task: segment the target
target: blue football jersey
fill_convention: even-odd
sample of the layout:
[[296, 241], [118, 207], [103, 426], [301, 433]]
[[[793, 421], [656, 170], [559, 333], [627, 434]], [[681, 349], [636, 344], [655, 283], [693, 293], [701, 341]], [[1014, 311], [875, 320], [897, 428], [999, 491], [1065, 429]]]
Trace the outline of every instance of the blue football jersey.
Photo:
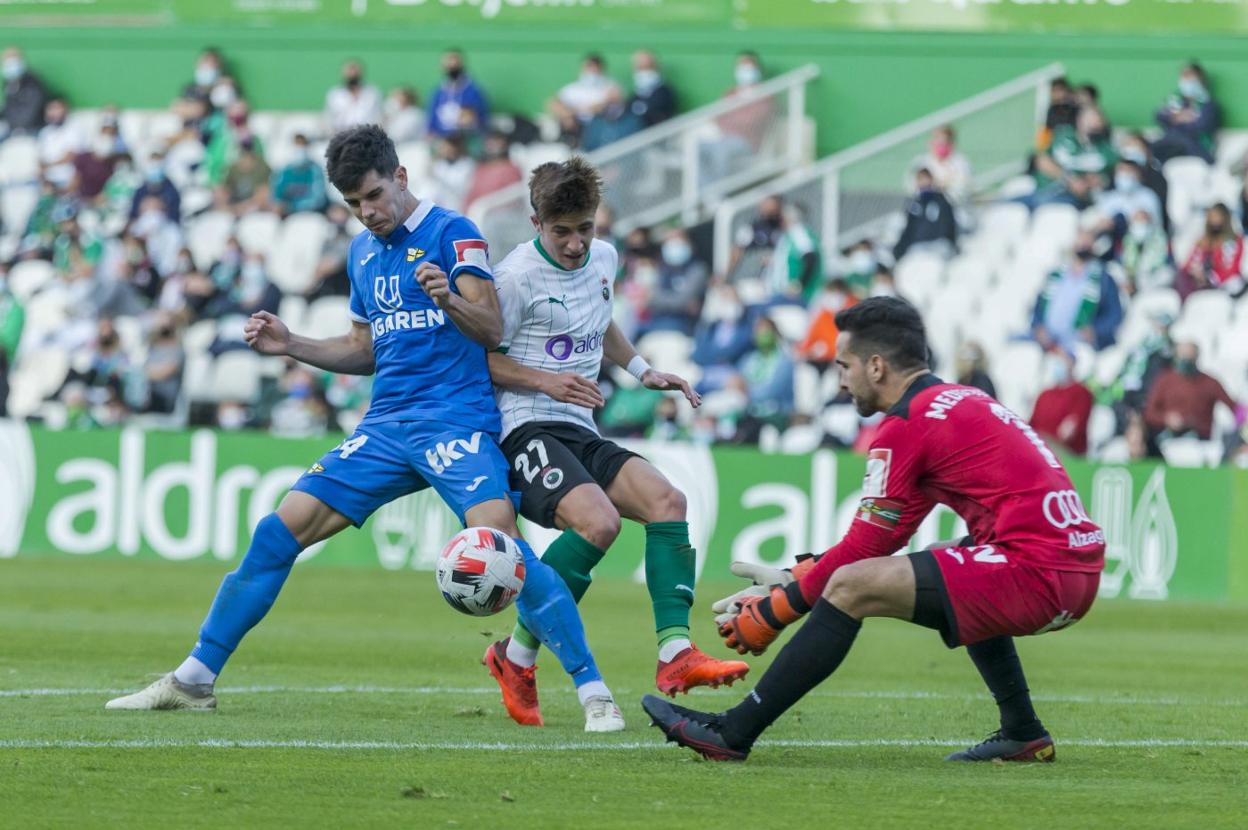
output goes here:
[[353, 320], [371, 326], [376, 370], [370, 406], [362, 424], [427, 420], [460, 425], [497, 434], [501, 428], [484, 347], [467, 337], [421, 288], [414, 273], [423, 262], [433, 262], [448, 274], [452, 290], [457, 291], [455, 278], [464, 273], [492, 280], [485, 240], [472, 221], [423, 199], [412, 216], [384, 240], [365, 230], [350, 244], [347, 266], [351, 284], [350, 311]]

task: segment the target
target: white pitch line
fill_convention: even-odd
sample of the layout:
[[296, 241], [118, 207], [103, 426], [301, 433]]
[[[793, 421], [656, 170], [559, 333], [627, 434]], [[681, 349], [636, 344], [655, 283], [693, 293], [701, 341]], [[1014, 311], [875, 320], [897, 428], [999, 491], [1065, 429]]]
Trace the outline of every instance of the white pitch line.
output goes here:
[[[515, 742], [439, 742], [272, 740], [230, 740], [224, 739], [190, 740], [155, 739], [119, 740], [86, 740], [16, 739], [0, 741], [0, 750], [41, 749], [160, 749], [183, 748], [210, 749], [306, 749], [340, 751], [514, 751], [537, 752], [600, 751], [647, 751], [675, 748], [663, 742], [594, 742], [582, 741], [549, 743]], [[938, 748], [961, 747], [975, 743], [974, 739], [853, 739], [847, 740], [764, 740], [757, 743], [759, 747], [794, 748], [906, 748], [927, 747]], [[1057, 743], [1063, 747], [1122, 748], [1248, 748], [1248, 740], [1141, 739], [1136, 740], [1092, 739], [1063, 739]]]
[[[221, 688], [216, 692], [227, 695], [276, 694], [334, 695], [338, 694], [383, 695], [498, 695], [498, 687], [401, 686], [347, 685], [313, 686], [253, 685]], [[1248, 700], [1208, 700], [1186, 699], [1178, 696], [1162, 697], [1139, 697], [1080, 695], [1057, 695], [1035, 694], [1032, 699], [1037, 702], [1098, 705], [1246, 707]], [[816, 690], [808, 695], [812, 697], [842, 699], [923, 700], [970, 702], [989, 701], [988, 695], [945, 693], [901, 690], [829, 691]], [[27, 689], [0, 689], [0, 698], [23, 697], [56, 697], [110, 695], [124, 694], [136, 690], [132, 688], [31, 688]], [[641, 694], [634, 690], [616, 689], [616, 696]]]

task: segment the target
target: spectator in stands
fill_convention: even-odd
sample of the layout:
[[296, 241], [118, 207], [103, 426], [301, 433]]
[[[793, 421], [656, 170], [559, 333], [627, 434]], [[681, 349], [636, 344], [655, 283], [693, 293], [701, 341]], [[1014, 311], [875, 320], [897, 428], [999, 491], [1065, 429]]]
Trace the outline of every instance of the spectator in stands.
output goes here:
[[1235, 412], [1238, 406], [1218, 381], [1198, 369], [1199, 348], [1194, 342], [1181, 342], [1176, 345], [1174, 367], [1162, 371], [1150, 390], [1144, 414], [1145, 423], [1159, 441], [1176, 436], [1191, 434], [1202, 440], [1209, 440], [1212, 433], [1214, 407], [1220, 402]]
[[156, 299], [156, 308], [170, 313], [183, 320], [189, 319], [194, 316], [188, 305], [187, 285], [192, 279], [207, 280], [204, 275], [196, 271], [192, 255], [188, 248], [182, 248], [176, 261], [173, 271], [165, 276], [160, 285], [160, 291]]
[[661, 260], [658, 270], [657, 281], [649, 296], [646, 306], [648, 317], [637, 332], [638, 336], [651, 331], [678, 331], [692, 336], [697, 323], [709, 278], [709, 269], [706, 263], [696, 258], [687, 230], [678, 228], [668, 232], [661, 246]]
[[274, 173], [271, 186], [273, 201], [279, 213], [284, 217], [296, 212], [306, 211], [317, 212], [323, 211], [327, 203], [325, 176], [323, 169], [311, 156], [309, 138], [305, 135], [297, 133], [294, 137], [294, 148], [289, 162]]
[[44, 176], [60, 189], [68, 188], [74, 176], [73, 160], [76, 155], [87, 150], [88, 146], [87, 136], [79, 124], [69, 118], [69, 108], [64, 98], [51, 98], [45, 107], [45, 124], [38, 133], [38, 153]]
[[703, 394], [723, 388], [730, 377], [736, 373], [735, 367], [751, 349], [753, 338], [753, 322], [747, 315], [734, 287], [727, 282], [717, 282], [708, 292], [700, 322], [695, 332], [692, 358], [704, 371], [697, 388]]
[[776, 247], [784, 231], [783, 202], [779, 195], [771, 195], [764, 198], [760, 204], [756, 215], [748, 226], [743, 226], [737, 230], [728, 269], [730, 275], [735, 274], [738, 267], [747, 254], [771, 252]]
[[802, 206], [791, 203], [782, 208], [782, 232], [772, 253], [765, 275], [773, 299], [806, 305], [818, 290], [823, 280], [822, 259], [820, 241], [806, 218]]
[[1225, 204], [1218, 203], [1207, 209], [1204, 235], [1199, 239], [1180, 270], [1174, 285], [1183, 300], [1196, 290], [1221, 289], [1236, 297], [1242, 294], [1246, 286], [1243, 275], [1244, 243], [1243, 237], [1236, 233], [1229, 210]]
[[63, 385], [59, 398], [64, 410], [64, 418], [62, 428], [74, 431], [86, 431], [99, 428], [100, 424], [93, 414], [86, 385], [80, 381], [72, 381]]
[[159, 198], [166, 214], [172, 221], [179, 222], [181, 218], [181, 199], [178, 189], [168, 177], [165, 168], [165, 155], [163, 151], [157, 151], [152, 155], [144, 172], [142, 184], [137, 187], [132, 195], [129, 214], [131, 220], [137, 217], [144, 199], [153, 196]]
[[[772, 119], [773, 109], [771, 101], [764, 97], [742, 105], [718, 117], [716, 121], [721, 136], [699, 144], [699, 178], [702, 183], [715, 182], [725, 178], [737, 171], [741, 162], [758, 151]], [[724, 95], [725, 99], [748, 96], [763, 79], [762, 65], [758, 55], [750, 50], [738, 53], [734, 69], [734, 84]]]
[[810, 323], [806, 336], [794, 347], [797, 356], [822, 370], [831, 365], [836, 353], [836, 339], [839, 333], [834, 316], [840, 311], [856, 304], [858, 300], [845, 280], [841, 278], [824, 281], [822, 289], [812, 300], [810, 308]]
[[243, 143], [250, 143], [251, 149], [263, 159], [264, 148], [260, 138], [253, 133], [250, 127], [250, 108], [245, 100], [235, 100], [221, 114], [221, 127], [214, 131], [210, 140], [205, 149], [203, 163], [207, 184], [214, 187], [222, 182], [230, 168], [241, 153]]
[[200, 52], [197, 58], [191, 81], [184, 87], [181, 95], [182, 99], [203, 102], [211, 108], [212, 104], [210, 99], [214, 86], [224, 73], [224, 60], [219, 50], [214, 47], [207, 47]]
[[177, 262], [185, 243], [180, 226], [169, 218], [165, 212], [163, 203], [158, 196], [148, 196], [142, 203], [139, 216], [131, 223], [129, 230], [131, 234], [143, 243], [149, 260], [159, 275], [171, 274], [177, 268]]
[[273, 434], [289, 437], [313, 437], [323, 435], [330, 426], [332, 412], [325, 398], [324, 393], [316, 383], [311, 371], [306, 367], [291, 361], [280, 383], [284, 398], [274, 406], [271, 415], [271, 430]]
[[92, 139], [86, 149], [74, 155], [72, 162], [74, 170], [72, 190], [82, 201], [92, 203], [99, 197], [114, 171], [116, 163], [116, 148], [117, 130], [116, 126], [105, 125]]
[[912, 251], [919, 251], [947, 258], [951, 257], [957, 250], [958, 225], [952, 204], [936, 184], [930, 171], [922, 167], [915, 175], [915, 194], [905, 208], [906, 223], [893, 251], [894, 259], [898, 261]]
[[1046, 153], [1036, 156], [1037, 190], [1025, 203], [1032, 207], [1056, 201], [1065, 201], [1062, 197], [1063, 189], [1070, 190], [1069, 183], [1063, 187], [1064, 180], [1085, 175], [1095, 177], [1095, 187], [1108, 186], [1116, 156], [1109, 136], [1105, 119], [1100, 110], [1092, 107], [1084, 107], [1079, 111], [1075, 128], [1062, 127], [1055, 130], [1051, 145]]
[[205, 318], [217, 318], [230, 313], [236, 313], [231, 300], [230, 295], [239, 279], [243, 263], [243, 251], [240, 243], [236, 237], [230, 237], [217, 261], [210, 266], [204, 280], [192, 279], [187, 282], [187, 302], [196, 313]]
[[892, 269], [882, 263], [878, 263], [872, 276], [868, 296], [875, 297], [879, 296], [902, 297], [896, 286], [896, 279]]
[[387, 133], [396, 144], [425, 140], [427, 131], [427, 120], [424, 110], [420, 108], [418, 93], [413, 87], [403, 86], [392, 89], [383, 106], [383, 124]]
[[633, 75], [633, 93], [627, 103], [627, 109], [632, 115], [640, 120], [642, 128], [648, 128], [667, 120], [676, 114], [676, 100], [675, 93], [662, 74], [660, 65], [654, 53], [646, 48], [635, 52], [632, 57]]
[[1034, 430], [1051, 443], [1056, 444], [1080, 456], [1086, 455], [1088, 448], [1087, 430], [1094, 402], [1092, 392], [1073, 376], [1074, 356], [1065, 350], [1057, 349], [1047, 353], [1044, 364], [1045, 388], [1036, 399], [1030, 423]]
[[475, 133], [488, 128], [490, 113], [486, 96], [477, 84], [466, 72], [463, 54], [459, 49], [452, 49], [445, 52], [442, 57], [443, 81], [430, 97], [428, 116], [428, 129], [431, 136], [442, 137], [458, 133]]
[[66, 376], [65, 387], [77, 382], [85, 385], [87, 398], [93, 404], [103, 404], [112, 395], [122, 397], [131, 369], [130, 360], [122, 345], [120, 337], [112, 319], [104, 316], [96, 324], [96, 335], [83, 369], [73, 365]]
[[1036, 149], [1042, 153], [1048, 150], [1054, 134], [1059, 128], [1075, 126], [1079, 108], [1069, 81], [1064, 76], [1051, 80], [1049, 90], [1049, 103], [1045, 119], [1045, 125], [1037, 136]]
[[[53, 244], [53, 264], [62, 278], [68, 282], [89, 282], [94, 276], [96, 268], [103, 254], [103, 242], [93, 234], [84, 232], [78, 221], [76, 205], [64, 202], [55, 209], [52, 218], [57, 228], [57, 234]], [[89, 288], [83, 288], [83, 300], [89, 298]]]
[[261, 310], [276, 314], [281, 300], [281, 291], [269, 280], [266, 272], [264, 255], [259, 252], [250, 252], [245, 254], [230, 296], [233, 303], [235, 312], [244, 316], [249, 316]]
[[330, 89], [326, 94], [324, 115], [328, 133], [332, 135], [352, 126], [381, 123], [381, 95], [376, 86], [364, 82], [363, 67], [359, 61], [351, 60], [342, 65], [341, 84]]
[[27, 67], [22, 51], [15, 47], [5, 48], [0, 66], [0, 74], [3, 78], [3, 102], [0, 106], [0, 142], [10, 134], [35, 135], [45, 124], [45, 108], [48, 101], [48, 93], [42, 79]]
[[8, 288], [8, 266], [0, 263], [0, 418], [7, 417], [7, 400], [9, 392], [8, 374], [11, 368], [16, 362], [17, 352], [24, 326], [25, 313], [22, 305]]
[[982, 347], [977, 341], [966, 341], [960, 348], [957, 354], [955, 363], [956, 375], [956, 383], [977, 388], [991, 396], [996, 397], [995, 386], [988, 373], [986, 356]]
[[666, 396], [660, 399], [655, 408], [653, 424], [646, 433], [646, 440], [668, 442], [685, 441], [689, 439], [689, 431], [679, 421], [679, 407], [674, 397]]
[[617, 84], [606, 75], [606, 66], [603, 57], [595, 52], [584, 56], [578, 78], [564, 86], [548, 104], [548, 110], [558, 120], [563, 140], [573, 146], [578, 146], [584, 127], [596, 116], [603, 112], [614, 102], [622, 102], [622, 94]]
[[435, 149], [435, 158], [430, 170], [430, 184], [433, 191], [433, 200], [438, 204], [451, 210], [462, 211], [465, 199], [471, 187], [477, 163], [466, 152], [465, 137], [461, 135], [451, 135], [438, 140]]
[[1200, 64], [1192, 61], [1181, 69], [1177, 90], [1156, 113], [1156, 121], [1164, 130], [1163, 136], [1153, 144], [1152, 151], [1161, 163], [1173, 158], [1183, 156], [1199, 157], [1212, 164], [1215, 134], [1220, 125], [1220, 113], [1218, 105], [1211, 97], [1207, 75]]
[[862, 299], [870, 295], [871, 287], [879, 263], [874, 245], [870, 239], [862, 239], [843, 252], [841, 275], [857, 298]]
[[1167, 235], [1171, 232], [1167, 205], [1168, 193], [1168, 184], [1159, 164], [1151, 152], [1150, 145], [1140, 132], [1136, 131], [1127, 134], [1119, 150], [1120, 158], [1133, 162], [1139, 167], [1142, 183], [1157, 196], [1161, 211], [1161, 220], [1162, 226]]
[[233, 212], [237, 217], [251, 212], [268, 210], [270, 204], [271, 194], [270, 185], [272, 170], [257, 151], [255, 141], [250, 135], [240, 140], [237, 158], [229, 165], [222, 185], [218, 187], [215, 194], [217, 208]]
[[1148, 210], [1138, 210], [1130, 219], [1117, 254], [1116, 263], [1121, 270], [1123, 288], [1130, 297], [1140, 291], [1171, 287], [1175, 278], [1168, 240], [1164, 231]]
[[1149, 327], [1146, 334], [1129, 352], [1117, 377], [1109, 388], [1102, 390], [1102, 394], [1113, 407], [1120, 426], [1126, 426], [1128, 412], [1142, 412], [1146, 405], [1149, 391], [1160, 373], [1173, 363], [1174, 349], [1170, 334], [1170, 328], [1174, 321], [1173, 316], [1166, 310], [1154, 310], [1149, 315]]
[[759, 315], [754, 323], [753, 334], [753, 349], [738, 363], [738, 377], [728, 386], [738, 388], [747, 394], [746, 418], [737, 440], [756, 441], [761, 424], [770, 423], [780, 428], [786, 427], [794, 404], [794, 363], [773, 321], [765, 315]]
[[1077, 342], [1084, 342], [1099, 350], [1112, 344], [1123, 313], [1117, 285], [1093, 252], [1095, 238], [1086, 229], [1078, 234], [1071, 256], [1066, 265], [1048, 276], [1037, 299], [1032, 319], [1033, 336], [1045, 350], [1062, 349], [1073, 352]]
[[463, 211], [467, 213], [475, 202], [482, 197], [522, 181], [524, 176], [521, 171], [510, 158], [510, 141], [503, 132], [492, 131], [487, 134], [483, 143], [480, 161], [476, 164], [464, 203]]
[[950, 201], [956, 204], [965, 204], [971, 196], [973, 183], [970, 161], [956, 147], [956, 134], [952, 125], [944, 125], [934, 129], [927, 153], [917, 159], [913, 166], [916, 171], [926, 169], [930, 174], [936, 188], [943, 192]]
[[157, 315], [152, 331], [143, 370], [147, 384], [148, 396], [145, 411], [165, 414], [173, 412], [181, 386], [185, 355], [179, 339], [179, 333], [176, 322], [172, 315], [164, 313]]
[[1104, 190], [1095, 197], [1094, 208], [1097, 218], [1093, 228], [1099, 234], [1108, 234], [1116, 245], [1121, 242], [1133, 217], [1138, 213], [1145, 213], [1153, 226], [1159, 227], [1162, 220], [1162, 210], [1157, 195], [1142, 184], [1143, 171], [1141, 167], [1133, 161], [1121, 159], [1116, 164], [1112, 189]]
[[625, 239], [621, 256], [624, 283], [642, 283], [648, 287], [654, 284], [661, 255], [660, 247], [653, 238], [649, 227], [639, 226], [630, 231]]
[[237, 400], [227, 400], [219, 402], [216, 413], [216, 424], [220, 429], [231, 432], [235, 432], [254, 425], [251, 412], [247, 406]]
[[332, 226], [332, 231], [326, 238], [322, 246], [311, 285], [304, 295], [308, 301], [326, 296], [348, 296], [350, 292], [350, 284], [347, 272], [347, 256], [353, 235], [348, 228], [349, 214], [344, 204], [335, 202], [328, 207], [327, 216]]

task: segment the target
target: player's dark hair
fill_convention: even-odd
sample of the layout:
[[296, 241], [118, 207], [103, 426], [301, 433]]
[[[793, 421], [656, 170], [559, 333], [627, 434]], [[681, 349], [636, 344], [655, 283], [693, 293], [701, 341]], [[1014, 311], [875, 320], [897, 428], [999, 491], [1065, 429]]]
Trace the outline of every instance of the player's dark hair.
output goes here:
[[914, 306], [901, 298], [881, 296], [869, 298], [836, 314], [835, 321], [839, 330], [853, 335], [851, 350], [865, 360], [875, 354], [882, 356], [898, 371], [907, 371], [928, 367], [928, 350], [924, 323]]
[[325, 152], [327, 174], [330, 181], [340, 192], [345, 193], [355, 190], [370, 171], [374, 171], [383, 178], [392, 178], [399, 165], [395, 144], [380, 126], [370, 124], [352, 127], [339, 132], [333, 136]]
[[603, 181], [598, 171], [582, 156], [574, 156], [565, 162], [548, 162], [537, 167], [531, 175], [529, 185], [531, 205], [540, 222], [544, 222], [564, 216], [592, 213], [596, 211], [602, 197]]

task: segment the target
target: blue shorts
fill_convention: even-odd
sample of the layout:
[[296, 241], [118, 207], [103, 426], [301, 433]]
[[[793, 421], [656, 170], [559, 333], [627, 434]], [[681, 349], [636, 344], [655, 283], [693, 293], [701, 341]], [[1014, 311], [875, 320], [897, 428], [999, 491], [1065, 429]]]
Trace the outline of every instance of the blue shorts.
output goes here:
[[466, 510], [490, 499], [510, 499], [514, 507], [520, 503], [520, 493], [509, 490], [507, 462], [491, 433], [460, 428], [446, 429], [446, 424], [423, 422], [388, 422], [360, 426], [351, 437], [332, 449], [298, 479], [291, 489], [308, 493], [347, 518], [358, 528], [379, 507], [403, 496], [431, 486], [464, 524]]

